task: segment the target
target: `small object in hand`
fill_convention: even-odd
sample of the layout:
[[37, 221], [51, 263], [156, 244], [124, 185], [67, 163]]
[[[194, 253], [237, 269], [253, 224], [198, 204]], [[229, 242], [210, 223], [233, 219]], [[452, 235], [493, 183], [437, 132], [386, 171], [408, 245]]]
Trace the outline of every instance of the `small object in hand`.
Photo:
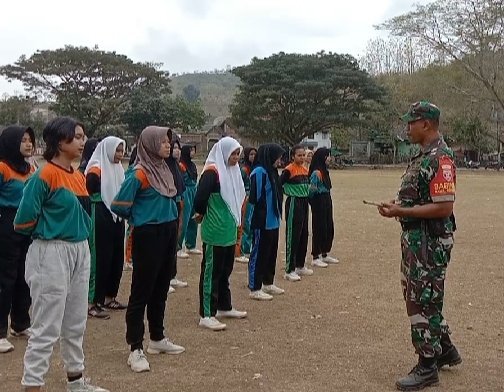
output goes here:
[[363, 200], [363, 203], [367, 205], [370, 205], [378, 207], [382, 207], [383, 205], [383, 203], [379, 203], [371, 201]]

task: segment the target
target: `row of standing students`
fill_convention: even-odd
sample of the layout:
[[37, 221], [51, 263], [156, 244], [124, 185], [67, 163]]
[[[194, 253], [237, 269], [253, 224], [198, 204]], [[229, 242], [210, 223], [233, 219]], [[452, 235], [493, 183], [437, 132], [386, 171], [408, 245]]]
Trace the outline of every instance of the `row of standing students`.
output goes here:
[[[126, 146], [123, 140], [109, 137], [100, 143], [84, 169], [87, 179], [72, 169], [71, 162], [81, 154], [84, 146], [84, 126], [71, 118], [58, 118], [48, 124], [42, 133], [47, 147], [44, 156], [49, 163], [35, 173], [22, 192], [23, 183], [34, 170], [23, 165], [21, 186], [17, 186], [19, 205], [12, 217], [15, 229], [10, 235], [21, 235], [27, 244], [33, 238], [26, 260], [28, 291], [25, 286], [24, 325], [18, 315], [24, 307], [14, 303], [23, 297], [17, 294], [11, 296], [11, 333], [25, 334], [30, 323], [28, 312], [30, 297], [34, 298], [30, 336], [24, 362], [23, 385], [29, 390], [39, 390], [48, 369], [52, 347], [59, 338], [68, 378], [67, 390], [106, 391], [90, 385], [81, 377], [84, 368], [82, 346], [87, 306], [107, 305], [112, 309], [122, 308], [116, 298], [124, 247], [124, 219], [134, 228], [132, 253], [135, 266], [132, 275], [131, 291], [126, 313], [126, 339], [131, 349], [127, 364], [137, 373], [151, 369], [143, 350], [144, 320], [146, 308], [150, 338], [147, 354], [181, 354], [184, 348], [171, 342], [164, 334], [164, 318], [167, 295], [171, 281], [175, 280], [177, 251], [182, 249], [180, 233], [191, 219], [200, 224], [203, 247], [200, 282], [200, 326], [215, 330], [225, 329], [226, 325], [217, 320], [222, 317], [243, 318], [248, 314], [232, 307], [229, 283], [241, 226], [252, 235], [249, 269], [249, 285], [252, 299], [268, 300], [284, 291], [273, 284], [274, 280], [284, 187], [288, 196], [288, 248], [293, 242], [294, 222], [301, 222], [303, 239], [307, 230], [306, 214], [299, 218], [299, 210], [291, 206], [295, 197], [305, 198], [323, 195], [330, 201], [330, 181], [325, 163], [329, 150], [316, 151], [310, 172], [313, 181], [306, 181], [304, 171], [301, 182], [310, 189], [308, 193], [288, 194], [295, 187], [297, 173], [287, 176], [292, 167], [285, 170], [281, 181], [277, 168], [284, 151], [276, 144], [263, 145], [258, 149], [256, 162], [250, 168], [250, 188], [246, 190], [238, 162], [242, 149], [236, 139], [224, 138], [212, 148], [201, 176], [192, 207], [186, 192], [191, 185], [195, 188], [197, 175], [193, 165], [179, 166], [173, 154], [175, 148], [169, 128], [147, 127], [141, 134], [134, 163], [125, 176], [119, 160]], [[14, 159], [4, 152], [0, 159], [9, 170], [26, 157], [31, 146], [23, 154], [23, 143], [34, 144], [33, 130], [17, 129], [22, 136], [18, 154]], [[306, 272], [301, 250], [287, 249], [288, 258], [285, 277], [297, 271], [290, 271], [292, 265]], [[327, 259], [329, 239], [317, 239], [313, 263], [321, 257]], [[112, 240], [100, 244], [104, 232]], [[58, 292], [48, 303], [44, 298], [53, 292]], [[67, 277], [61, 280], [51, 279], [54, 275]], [[11, 133], [3, 131], [1, 142]], [[22, 271], [16, 277], [24, 282]], [[247, 217], [242, 222], [244, 205]], [[193, 249], [186, 239], [187, 250]], [[314, 221], [320, 218], [314, 210]], [[301, 212], [307, 213], [304, 202]], [[90, 277], [97, 277], [90, 285]], [[52, 263], [49, 256], [58, 260]]]

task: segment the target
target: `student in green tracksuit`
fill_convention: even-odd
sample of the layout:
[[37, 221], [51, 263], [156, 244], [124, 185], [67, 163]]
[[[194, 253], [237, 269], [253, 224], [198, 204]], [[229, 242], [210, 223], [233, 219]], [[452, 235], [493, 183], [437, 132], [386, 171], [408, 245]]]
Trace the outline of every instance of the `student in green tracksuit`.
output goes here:
[[236, 140], [230, 137], [225, 137], [213, 146], [206, 161], [196, 194], [194, 208], [196, 213], [195, 218], [197, 222], [202, 222], [201, 233], [203, 244], [203, 257], [201, 268], [199, 289], [200, 297], [200, 326], [213, 330], [221, 330], [226, 328], [226, 324], [221, 323], [217, 318], [223, 317], [236, 318], [244, 318], [248, 314], [237, 310], [232, 307], [229, 279], [233, 269], [235, 246], [237, 242], [237, 230], [241, 223], [242, 207], [245, 197], [245, 190], [238, 163], [241, 152], [241, 146]]
[[310, 182], [308, 174], [308, 170], [304, 165], [305, 148], [300, 145], [296, 145], [291, 150], [291, 156], [292, 162], [284, 169], [280, 178], [283, 188], [283, 192], [287, 197], [285, 205], [286, 227], [286, 265], [284, 279], [291, 281], [300, 281], [302, 276], [310, 276], [314, 271], [305, 267], [305, 260], [307, 252], [308, 240], [308, 231], [309, 197]]
[[[196, 243], [198, 226], [193, 218], [194, 212], [194, 199], [196, 192], [196, 188], [198, 176], [196, 165], [192, 160], [196, 152], [196, 149], [194, 145], [183, 145], [181, 150], [179, 166], [184, 180], [185, 188], [183, 196], [183, 202], [184, 206], [182, 223], [180, 232], [181, 232], [178, 243], [178, 257], [183, 258], [188, 258], [190, 254], [201, 255], [202, 251], [196, 248]], [[187, 251], [185, 252], [183, 248], [184, 242]]]

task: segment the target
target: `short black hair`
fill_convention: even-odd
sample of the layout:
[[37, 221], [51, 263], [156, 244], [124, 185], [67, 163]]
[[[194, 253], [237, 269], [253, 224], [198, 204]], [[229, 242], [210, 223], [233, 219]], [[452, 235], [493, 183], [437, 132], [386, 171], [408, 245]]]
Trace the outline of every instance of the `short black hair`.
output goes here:
[[85, 131], [84, 125], [80, 122], [70, 117], [57, 117], [47, 123], [43, 131], [43, 139], [46, 145], [46, 149], [43, 156], [47, 162], [59, 154], [59, 144], [63, 141], [67, 143], [72, 141], [75, 136], [75, 130], [78, 125]]
[[297, 144], [292, 147], [290, 151], [290, 155], [291, 159], [293, 159], [296, 153], [296, 151], [302, 149], [304, 151], [305, 149], [306, 148], [299, 144]]

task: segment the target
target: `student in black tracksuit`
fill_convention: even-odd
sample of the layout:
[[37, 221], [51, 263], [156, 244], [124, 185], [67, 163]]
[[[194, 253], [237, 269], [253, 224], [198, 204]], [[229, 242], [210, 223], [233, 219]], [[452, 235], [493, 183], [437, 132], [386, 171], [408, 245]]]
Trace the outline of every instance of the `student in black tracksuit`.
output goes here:
[[176, 201], [177, 190], [173, 173], [165, 161], [170, 155], [170, 145], [171, 131], [166, 127], [149, 126], [143, 130], [138, 141], [137, 156], [133, 167], [128, 172], [119, 192], [112, 203], [112, 212], [129, 221], [134, 226], [132, 246], [133, 265], [131, 289], [126, 316], [126, 339], [131, 351], [127, 362], [133, 372], [147, 372], [151, 369], [143, 350], [144, 320], [146, 312], [149, 326], [150, 341], [146, 352], [150, 354], [179, 354], [185, 351], [184, 347], [172, 343], [165, 335], [164, 321], [169, 284], [176, 252], [178, 211]]
[[91, 306], [88, 312], [88, 316], [106, 319], [110, 318], [108, 314], [102, 307], [111, 310], [123, 310], [127, 307], [116, 300], [122, 275], [124, 256], [124, 220], [111, 212], [111, 204], [121, 185], [124, 180], [124, 170], [121, 162], [125, 148], [124, 140], [111, 136], [105, 138], [98, 144], [88, 162], [85, 172], [86, 178], [86, 185], [91, 201], [93, 223], [89, 241], [91, 253], [91, 269], [89, 299]]
[[11, 320], [11, 336], [26, 336], [30, 323], [29, 309], [31, 302], [29, 288], [25, 280], [25, 260], [30, 242], [30, 237], [15, 232], [13, 222], [23, 194], [24, 182], [34, 173], [34, 168], [24, 159], [31, 156], [35, 140], [34, 132], [31, 128], [16, 126], [10, 126], [4, 130], [0, 137], [0, 353], [12, 351], [15, 347], [7, 340], [9, 313]]
[[304, 165], [305, 148], [298, 144], [291, 149], [291, 156], [292, 162], [284, 169], [280, 178], [283, 186], [284, 194], [288, 196], [285, 205], [286, 229], [286, 262], [284, 279], [291, 281], [300, 281], [302, 276], [308, 276], [313, 274], [313, 270], [309, 269], [305, 267], [305, 260], [307, 252], [308, 238], [309, 190], [310, 185], [309, 183], [308, 170]]
[[[330, 150], [323, 147], [316, 150], [309, 168], [310, 184], [310, 201], [312, 212], [312, 250], [313, 260], [312, 265], [322, 266], [325, 264], [337, 264], [339, 260], [328, 255], [331, 250], [334, 237], [334, 228], [331, 189], [332, 185], [327, 165], [330, 159]], [[321, 262], [323, 265], [316, 265]]]
[[282, 208], [283, 195], [277, 168], [284, 151], [278, 144], [266, 144], [259, 147], [257, 154], [257, 165], [252, 172], [250, 177], [251, 183], [249, 202], [253, 208], [251, 219], [251, 228], [253, 232], [253, 243], [249, 263], [249, 281], [250, 297], [255, 300], [272, 300], [272, 294], [283, 294], [284, 290], [274, 285], [274, 281]]

